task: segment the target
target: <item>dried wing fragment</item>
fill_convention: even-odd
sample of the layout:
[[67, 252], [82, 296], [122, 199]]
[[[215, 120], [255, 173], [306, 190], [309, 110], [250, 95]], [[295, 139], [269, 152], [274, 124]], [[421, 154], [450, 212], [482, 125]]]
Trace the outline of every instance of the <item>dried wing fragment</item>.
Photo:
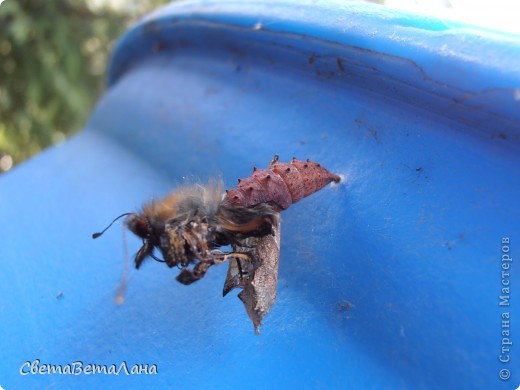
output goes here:
[[250, 237], [242, 241], [240, 245], [235, 245], [232, 249], [236, 252], [249, 252], [253, 258], [251, 262], [246, 262], [234, 259], [231, 259], [223, 291], [224, 295], [236, 287], [243, 288], [238, 296], [242, 301], [248, 314], [254, 326], [256, 335], [260, 333], [259, 328], [262, 324], [263, 318], [267, 315], [274, 303], [276, 298], [278, 271], [280, 248], [280, 225], [279, 220], [273, 226], [273, 234], [260, 237]]

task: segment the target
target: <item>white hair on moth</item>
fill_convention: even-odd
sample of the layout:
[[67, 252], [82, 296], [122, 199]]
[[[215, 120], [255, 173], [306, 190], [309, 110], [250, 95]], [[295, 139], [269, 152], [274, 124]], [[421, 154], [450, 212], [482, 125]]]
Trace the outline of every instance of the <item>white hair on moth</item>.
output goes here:
[[220, 177], [219, 179], [210, 179], [206, 185], [202, 186], [202, 200], [206, 210], [211, 214], [216, 213], [218, 206], [221, 202], [224, 191], [224, 185], [223, 181]]

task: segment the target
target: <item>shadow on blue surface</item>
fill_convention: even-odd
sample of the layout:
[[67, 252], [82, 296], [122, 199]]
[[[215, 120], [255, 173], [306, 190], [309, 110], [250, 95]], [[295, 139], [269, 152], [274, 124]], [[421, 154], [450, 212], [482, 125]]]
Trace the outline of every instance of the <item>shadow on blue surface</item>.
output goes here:
[[[499, 388], [499, 369], [512, 370], [506, 389], [520, 384], [520, 370], [499, 362], [502, 312], [515, 312], [517, 268], [511, 267], [511, 307], [500, 307], [502, 237], [510, 237], [513, 259], [519, 219], [519, 133], [520, 47], [518, 39], [458, 26], [447, 30], [434, 28], [440, 21], [420, 19], [366, 4], [295, 2], [229, 2], [201, 1], [174, 4], [151, 15], [122, 38], [112, 60], [108, 88], [83, 132], [60, 147], [50, 149], [0, 179], [1, 235], [0, 310], [4, 335], [0, 342], [0, 385], [5, 388], [54, 387], [235, 387], [372, 388]], [[123, 241], [117, 228], [95, 243], [90, 237], [120, 212], [132, 211], [184, 183], [221, 175], [229, 188], [255, 166], [265, 166], [276, 152], [284, 161], [293, 156], [310, 158], [347, 177], [344, 185], [326, 189], [284, 211], [278, 301], [267, 318], [260, 337], [256, 337], [240, 301], [233, 296], [220, 297], [227, 267], [216, 267], [201, 281], [187, 287], [175, 282], [176, 273], [160, 264], [149, 262], [138, 272], [131, 270], [126, 304], [118, 308], [112, 301], [123, 267]], [[158, 375], [19, 375], [23, 362], [37, 359], [49, 364], [121, 364], [157, 364]], [[130, 237], [128, 250], [136, 251], [141, 242]], [[511, 334], [520, 334], [513, 314]]]

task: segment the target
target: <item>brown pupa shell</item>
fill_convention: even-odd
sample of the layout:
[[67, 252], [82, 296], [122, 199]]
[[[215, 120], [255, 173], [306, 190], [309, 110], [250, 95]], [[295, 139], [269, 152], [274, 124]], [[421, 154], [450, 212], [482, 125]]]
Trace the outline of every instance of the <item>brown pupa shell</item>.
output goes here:
[[279, 162], [277, 155], [266, 169], [255, 169], [252, 175], [245, 179], [240, 179], [237, 187], [231, 190], [226, 191], [226, 195], [223, 201], [223, 205], [234, 207], [251, 207], [261, 203], [266, 203], [270, 205], [277, 211], [285, 210], [292, 204], [318, 191], [331, 182], [340, 182], [340, 177], [330, 172], [319, 164], [311, 161], [300, 161], [293, 158], [290, 163]]
[[259, 327], [262, 325], [262, 321], [268, 313], [275, 302], [276, 298], [280, 250], [280, 223], [278, 219], [272, 226], [272, 234], [261, 237], [249, 237], [245, 239], [239, 244], [233, 246], [234, 252], [247, 252], [253, 255], [253, 261], [249, 263], [245, 262], [241, 262], [240, 268], [237, 259], [231, 258], [223, 292], [224, 296], [233, 289], [238, 287], [243, 290], [237, 295], [243, 303], [249, 317], [253, 323], [256, 335], [260, 333]]

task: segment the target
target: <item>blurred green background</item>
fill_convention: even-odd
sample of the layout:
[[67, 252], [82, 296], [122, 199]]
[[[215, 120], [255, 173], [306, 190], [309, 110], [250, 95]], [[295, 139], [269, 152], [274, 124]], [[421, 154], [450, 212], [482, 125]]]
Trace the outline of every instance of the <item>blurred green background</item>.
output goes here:
[[170, 1], [165, 0], [8, 0], [0, 4], [0, 173], [11, 169], [13, 165], [37, 153], [47, 146], [61, 142], [84, 125], [96, 101], [104, 90], [106, 67], [114, 43], [128, 27], [149, 11]]

